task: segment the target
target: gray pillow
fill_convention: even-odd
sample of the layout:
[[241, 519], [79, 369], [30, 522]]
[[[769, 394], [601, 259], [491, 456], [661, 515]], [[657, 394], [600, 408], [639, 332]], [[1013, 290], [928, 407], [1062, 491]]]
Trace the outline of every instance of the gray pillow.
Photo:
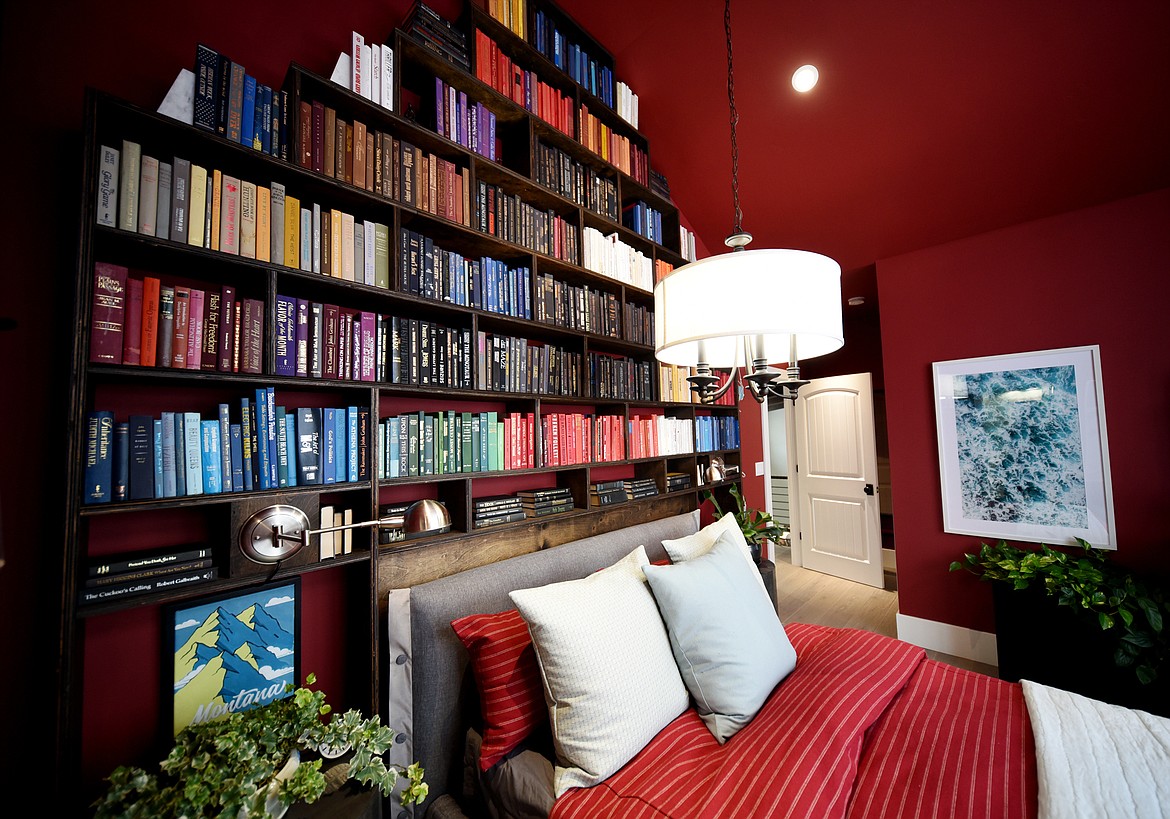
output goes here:
[[757, 570], [740, 555], [740, 548], [732, 536], [723, 533], [708, 552], [685, 562], [666, 566], [646, 565], [643, 569], [667, 628], [671, 647], [683, 679], [701, 718], [721, 744], [750, 722], [774, 688], [796, 667], [796, 654], [767, 594], [750, 574]]

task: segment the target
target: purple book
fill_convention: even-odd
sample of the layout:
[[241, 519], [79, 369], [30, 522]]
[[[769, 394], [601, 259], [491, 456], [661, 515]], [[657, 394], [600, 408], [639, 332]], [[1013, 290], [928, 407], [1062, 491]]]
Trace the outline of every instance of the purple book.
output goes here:
[[90, 362], [119, 365], [123, 363], [124, 326], [126, 310], [126, 293], [128, 270], [124, 267], [100, 262], [95, 264], [90, 334]]
[[295, 375], [299, 377], [307, 377], [309, 366], [308, 350], [309, 344], [309, 302], [302, 299], [296, 299], [295, 344], [296, 366]]
[[371, 312], [363, 311], [360, 315], [360, 381], [372, 382], [376, 380], [375, 356], [376, 322], [376, 315]]
[[296, 300], [286, 296], [276, 295], [275, 374], [279, 376], [296, 376]]
[[435, 128], [436, 132], [444, 136], [448, 136], [445, 121], [446, 97], [443, 80], [437, 76], [435, 79], [436, 105], [435, 120]]

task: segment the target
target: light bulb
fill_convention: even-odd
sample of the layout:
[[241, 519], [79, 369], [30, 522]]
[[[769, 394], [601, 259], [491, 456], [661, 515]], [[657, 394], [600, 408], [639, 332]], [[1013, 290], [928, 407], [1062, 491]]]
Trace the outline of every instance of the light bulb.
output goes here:
[[806, 64], [797, 69], [792, 76], [791, 83], [794, 89], [799, 92], [804, 93], [810, 90], [817, 84], [819, 77], [819, 73], [817, 68], [810, 64]]

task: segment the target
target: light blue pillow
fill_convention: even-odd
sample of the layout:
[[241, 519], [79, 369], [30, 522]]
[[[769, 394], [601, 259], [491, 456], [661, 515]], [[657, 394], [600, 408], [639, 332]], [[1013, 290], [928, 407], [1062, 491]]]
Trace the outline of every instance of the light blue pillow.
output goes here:
[[722, 534], [708, 553], [681, 563], [665, 566], [646, 565], [643, 569], [667, 628], [671, 647], [685, 684], [704, 723], [721, 744], [750, 722], [774, 688], [796, 667], [796, 654], [772, 605], [770, 598], [751, 574], [756, 569], [744, 561], [733, 538]]

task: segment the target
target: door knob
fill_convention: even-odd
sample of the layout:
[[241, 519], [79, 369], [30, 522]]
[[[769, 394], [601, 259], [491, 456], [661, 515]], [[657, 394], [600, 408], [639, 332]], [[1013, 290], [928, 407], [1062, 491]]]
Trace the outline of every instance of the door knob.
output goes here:
[[867, 483], [864, 487], [864, 491], [866, 495], [873, 496], [875, 493], [875, 488], [873, 484]]

